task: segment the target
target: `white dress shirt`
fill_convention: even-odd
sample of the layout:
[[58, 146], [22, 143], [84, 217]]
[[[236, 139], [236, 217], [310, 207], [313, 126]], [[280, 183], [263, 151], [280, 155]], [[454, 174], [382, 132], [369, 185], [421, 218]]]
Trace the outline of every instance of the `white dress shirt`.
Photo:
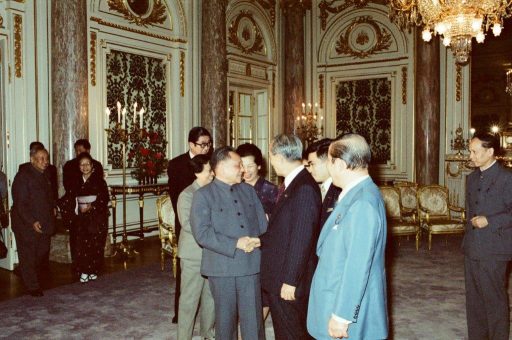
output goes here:
[[300, 165], [292, 171], [285, 177], [284, 182], [285, 188], [287, 188], [293, 180], [304, 168], [304, 166], [302, 165]]

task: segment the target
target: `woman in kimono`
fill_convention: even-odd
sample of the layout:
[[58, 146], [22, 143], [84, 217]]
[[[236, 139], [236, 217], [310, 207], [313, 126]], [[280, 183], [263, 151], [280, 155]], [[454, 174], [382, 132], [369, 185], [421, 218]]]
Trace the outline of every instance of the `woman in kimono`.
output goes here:
[[59, 205], [63, 213], [63, 217], [69, 220], [71, 228], [75, 228], [77, 233], [76, 254], [76, 261], [75, 266], [79, 274], [81, 284], [96, 279], [103, 264], [104, 256], [104, 249], [108, 227], [108, 220], [109, 212], [108, 208], [109, 196], [107, 185], [104, 179], [99, 176], [90, 176], [95, 171], [92, 158], [89, 153], [83, 152], [77, 158], [82, 176], [78, 182], [74, 184], [73, 189], [68, 192], [59, 201]]

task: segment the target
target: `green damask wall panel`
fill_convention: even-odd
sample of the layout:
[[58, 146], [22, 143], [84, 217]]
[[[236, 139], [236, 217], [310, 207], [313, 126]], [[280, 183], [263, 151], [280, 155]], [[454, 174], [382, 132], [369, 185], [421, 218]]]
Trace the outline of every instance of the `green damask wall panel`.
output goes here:
[[373, 164], [385, 164], [390, 159], [391, 139], [391, 81], [386, 78], [378, 78], [374, 79], [366, 79], [340, 82], [336, 88], [336, 134], [357, 133], [365, 137], [371, 148]]

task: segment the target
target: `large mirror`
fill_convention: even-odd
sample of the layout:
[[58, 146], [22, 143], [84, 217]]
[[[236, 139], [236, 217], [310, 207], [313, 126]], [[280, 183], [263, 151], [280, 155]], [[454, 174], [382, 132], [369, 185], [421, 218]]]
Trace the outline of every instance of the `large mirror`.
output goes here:
[[502, 137], [503, 146], [507, 147], [507, 133], [511, 133], [509, 138], [512, 143], [512, 107], [512, 93], [506, 92], [507, 86], [507, 71], [512, 70], [512, 18], [504, 21], [504, 29], [499, 37], [494, 37], [493, 34], [487, 34], [485, 42], [481, 44], [474, 43], [471, 58], [471, 126], [477, 131], [487, 131], [491, 132], [494, 126], [493, 132], [498, 131]]

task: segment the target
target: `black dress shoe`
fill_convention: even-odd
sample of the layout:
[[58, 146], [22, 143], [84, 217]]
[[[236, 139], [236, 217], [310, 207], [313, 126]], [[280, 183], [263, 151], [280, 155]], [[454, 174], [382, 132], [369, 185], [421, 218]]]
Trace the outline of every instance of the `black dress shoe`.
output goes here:
[[172, 319], [172, 323], [175, 324], [179, 323], [178, 322], [178, 317], [176, 314]]
[[43, 291], [40, 289], [37, 289], [33, 290], [29, 290], [29, 294], [34, 297], [40, 297], [44, 296]]

